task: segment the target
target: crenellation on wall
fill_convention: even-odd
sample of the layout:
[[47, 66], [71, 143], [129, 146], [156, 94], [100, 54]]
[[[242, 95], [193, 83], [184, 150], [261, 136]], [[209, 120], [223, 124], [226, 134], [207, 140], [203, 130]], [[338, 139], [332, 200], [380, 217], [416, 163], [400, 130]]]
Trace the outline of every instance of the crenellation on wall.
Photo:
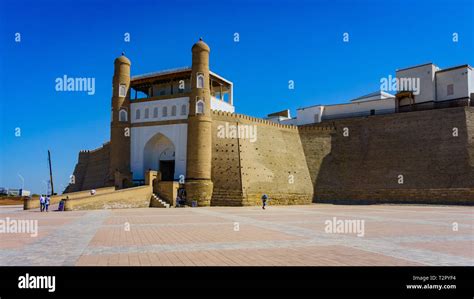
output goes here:
[[213, 116], [212, 114], [213, 119], [222, 120], [228, 119], [231, 118], [236, 119], [236, 121], [240, 121], [242, 123], [254, 123], [283, 129], [292, 130], [298, 130], [298, 127], [293, 125], [280, 124], [260, 118], [249, 116], [247, 115], [228, 112], [218, 111], [212, 111]]

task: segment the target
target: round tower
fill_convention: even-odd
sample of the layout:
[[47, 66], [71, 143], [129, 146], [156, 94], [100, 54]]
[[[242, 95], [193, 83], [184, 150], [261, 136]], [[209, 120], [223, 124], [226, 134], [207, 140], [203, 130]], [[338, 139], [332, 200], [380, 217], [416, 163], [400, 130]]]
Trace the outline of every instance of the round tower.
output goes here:
[[185, 186], [187, 195], [186, 198], [188, 205], [193, 201], [197, 201], [198, 206], [210, 206], [213, 189], [213, 184], [211, 180], [212, 142], [212, 130], [211, 105], [210, 87], [209, 66], [209, 56], [210, 50], [209, 46], [200, 39], [192, 48], [192, 63], [190, 103], [188, 120], [186, 178]]
[[111, 104], [112, 108], [111, 133], [110, 142], [110, 160], [109, 177], [111, 182], [114, 182], [115, 186], [121, 188], [131, 183], [130, 164], [130, 136], [131, 132], [130, 123], [130, 95], [129, 91], [130, 85], [130, 72], [131, 62], [122, 52], [122, 56], [115, 59], [114, 66], [113, 87]]

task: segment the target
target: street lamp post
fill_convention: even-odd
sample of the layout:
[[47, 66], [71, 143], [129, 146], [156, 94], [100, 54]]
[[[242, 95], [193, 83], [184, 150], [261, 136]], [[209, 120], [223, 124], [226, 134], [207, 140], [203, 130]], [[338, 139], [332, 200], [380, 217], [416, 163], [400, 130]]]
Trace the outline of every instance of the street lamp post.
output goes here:
[[22, 182], [22, 185], [21, 190], [25, 189], [24, 188], [24, 179], [22, 175], [20, 174], [18, 174], [18, 176]]

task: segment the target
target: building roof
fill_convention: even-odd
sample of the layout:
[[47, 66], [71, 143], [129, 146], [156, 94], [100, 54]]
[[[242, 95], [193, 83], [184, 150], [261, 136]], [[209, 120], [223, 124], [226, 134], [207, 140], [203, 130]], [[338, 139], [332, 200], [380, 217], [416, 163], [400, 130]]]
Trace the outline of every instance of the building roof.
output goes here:
[[464, 68], [468, 68], [472, 70], [472, 67], [468, 64], [463, 64], [465, 65], [460, 65], [444, 69], [438, 71], [435, 73], [442, 73], [440, 72], [450, 71], [455, 69]]
[[[167, 75], [171, 74], [180, 73], [191, 72], [192, 68], [188, 66], [186, 67], [182, 67], [164, 70], [132, 76], [131, 81], [135, 81], [145, 79], [158, 77]], [[234, 84], [230, 81], [211, 71], [210, 70], [210, 75], [223, 81], [228, 84], [232, 85]]]
[[435, 65], [431, 62], [427, 62], [429, 63], [425, 63], [413, 66], [400, 69], [396, 69], [396, 72], [401, 71], [402, 71], [406, 70], [420, 67], [428, 65]]
[[315, 107], [321, 106], [325, 106], [326, 105], [318, 104], [314, 104], [316, 105], [312, 105], [304, 107], [300, 107], [295, 110], [303, 110]]
[[396, 71], [402, 71], [414, 68], [420, 67], [431, 64], [437, 67], [439, 69], [435, 72], [443, 72], [452, 70], [460, 68], [464, 68], [466, 67], [472, 70], [472, 68], [469, 64], [465, 64], [451, 67], [444, 69], [442, 69], [435, 65], [431, 62], [427, 63], [414, 66], [401, 69], [397, 69]]
[[191, 71], [191, 67], [181, 67], [177, 68], [170, 69], [154, 72], [147, 73], [139, 75], [132, 76], [131, 81], [150, 78], [157, 77], [174, 73], [177, 73]]
[[381, 90], [365, 95], [361, 96], [351, 100], [351, 102], [361, 102], [365, 99], [372, 98], [370, 97], [378, 96], [386, 98], [394, 98], [394, 95], [391, 94]]
[[115, 63], [124, 63], [126, 64], [131, 65], [131, 64], [130, 60], [126, 57], [124, 53], [121, 53], [123, 54], [115, 59]]
[[288, 109], [286, 109], [284, 110], [272, 113], [267, 115], [267, 117], [271, 118], [272, 117], [282, 117], [291, 118], [290, 114], [290, 110]]
[[[390, 99], [395, 98], [395, 96], [389, 93], [380, 90], [375, 92], [374, 92], [354, 99], [349, 102], [344, 103], [332, 104], [327, 104], [325, 105], [319, 104], [303, 107], [298, 108], [295, 110], [303, 110], [320, 106], [334, 106], [343, 105], [356, 104], [362, 102], [368, 102], [382, 100], [386, 100]], [[370, 99], [370, 98], [378, 95], [382, 96], [385, 98], [374, 99]], [[363, 100], [366, 99], [368, 100]]]
[[210, 49], [208, 45], [200, 38], [198, 42], [193, 45], [192, 50], [200, 50], [210, 52]]

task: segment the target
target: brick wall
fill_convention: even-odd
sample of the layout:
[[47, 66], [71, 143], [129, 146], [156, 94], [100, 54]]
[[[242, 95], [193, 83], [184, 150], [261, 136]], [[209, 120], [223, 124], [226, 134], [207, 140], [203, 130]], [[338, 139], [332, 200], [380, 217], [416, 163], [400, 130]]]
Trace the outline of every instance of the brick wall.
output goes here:
[[230, 125], [237, 125], [238, 119], [222, 116], [216, 119], [216, 115], [213, 115], [212, 132], [212, 165], [211, 178], [213, 182], [213, 196], [211, 201], [211, 205], [241, 206], [243, 201], [242, 182], [240, 172], [241, 174], [241, 157], [239, 147], [239, 140], [232, 138], [226, 139], [218, 138], [217, 136], [218, 126], [225, 125], [226, 121]]
[[[221, 112], [213, 114], [213, 136], [212, 179], [214, 184], [213, 205], [250, 205], [261, 204], [261, 197], [264, 193], [269, 195], [271, 204], [306, 204], [311, 203], [313, 191], [311, 181], [298, 131], [296, 127], [276, 124], [260, 119], [242, 115]], [[248, 138], [218, 138], [217, 133], [219, 126], [225, 126], [227, 122], [228, 125], [251, 126], [256, 126], [256, 140], [252, 141]]]
[[110, 143], [106, 143], [101, 147], [92, 151], [82, 151], [79, 153], [78, 162], [76, 165], [73, 173], [75, 182], [73, 184], [69, 184], [65, 190], [64, 193], [76, 192], [77, 191], [94, 189], [113, 185], [113, 182], [109, 182], [108, 178], [108, 174], [110, 162]]
[[[473, 203], [474, 173], [473, 169], [474, 157], [473, 135], [474, 131], [474, 108], [453, 108], [340, 120], [311, 126], [300, 127], [301, 138], [311, 174], [315, 193], [315, 202], [387, 202], [440, 203]], [[348, 130], [349, 135], [345, 138], [343, 130]], [[458, 136], [452, 136], [456, 128]]]

